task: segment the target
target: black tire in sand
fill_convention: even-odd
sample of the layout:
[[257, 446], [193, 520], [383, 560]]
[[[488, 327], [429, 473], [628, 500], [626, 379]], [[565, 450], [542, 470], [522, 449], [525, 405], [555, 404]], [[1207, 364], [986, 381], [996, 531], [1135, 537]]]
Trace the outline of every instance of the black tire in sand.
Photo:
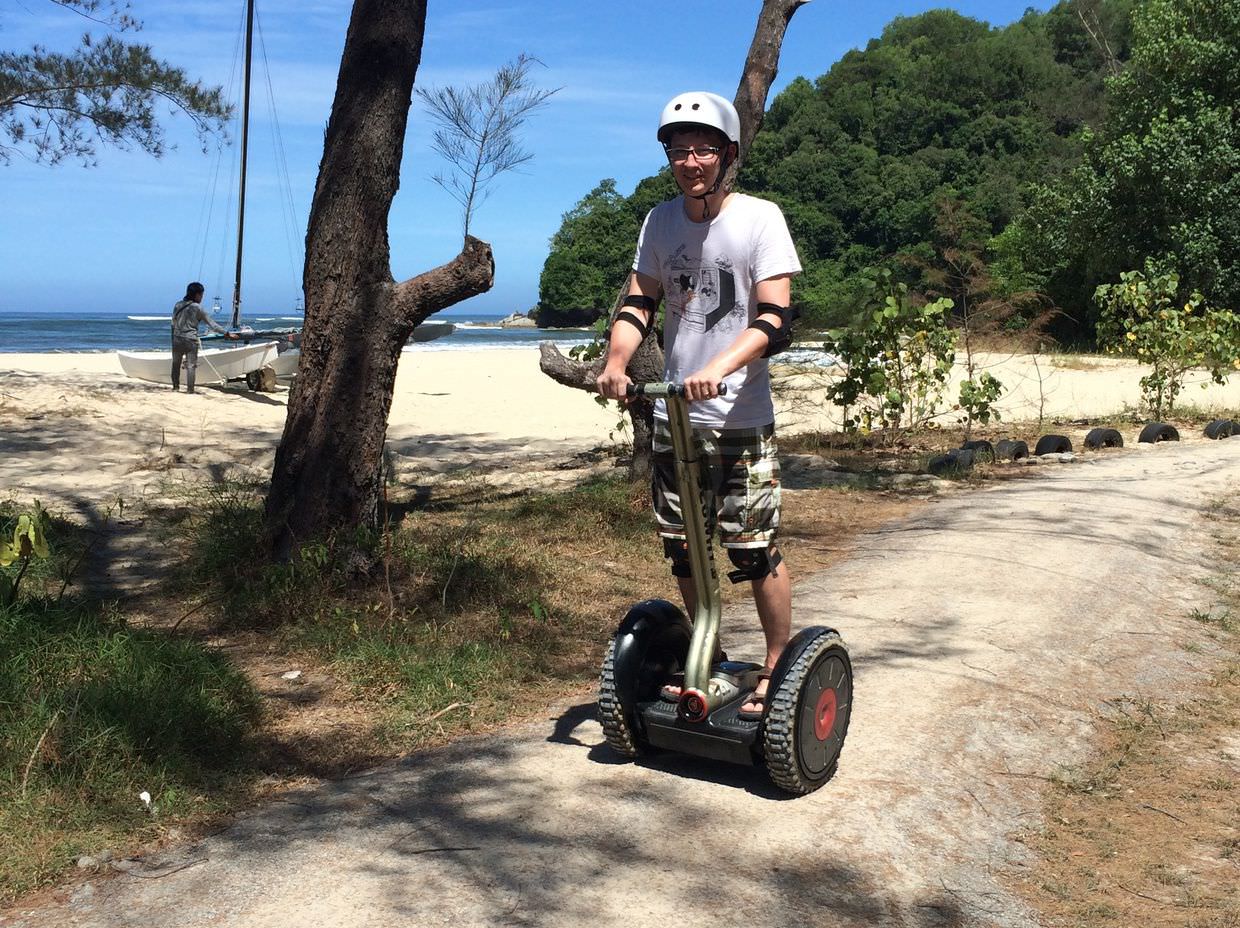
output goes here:
[[1020, 460], [1029, 456], [1029, 449], [1027, 443], [1021, 440], [1004, 439], [995, 444], [995, 455], [998, 460]]
[[1038, 441], [1034, 451], [1035, 457], [1047, 454], [1073, 452], [1073, 447], [1070, 439], [1064, 435], [1044, 435]]
[[1142, 430], [1139, 436], [1138, 443], [1158, 443], [1166, 441], [1180, 441], [1180, 435], [1175, 427], [1165, 423], [1149, 423]]
[[1216, 440], [1231, 437], [1240, 433], [1240, 423], [1234, 420], [1224, 419], [1219, 419], [1213, 421], [1206, 426], [1204, 430], [1204, 436], [1209, 439]]
[[989, 441], [983, 440], [971, 440], [963, 443], [960, 450], [969, 450], [974, 452], [974, 458], [975, 462], [993, 462], [995, 459], [995, 448]]
[[964, 472], [972, 468], [975, 460], [974, 451], [966, 449], [958, 449], [934, 456], [927, 462], [927, 469], [929, 473], [938, 476]]
[[1118, 430], [1110, 428], [1094, 428], [1087, 435], [1084, 442], [1084, 448], [1092, 450], [1107, 448], [1118, 448], [1123, 447], [1123, 437]]

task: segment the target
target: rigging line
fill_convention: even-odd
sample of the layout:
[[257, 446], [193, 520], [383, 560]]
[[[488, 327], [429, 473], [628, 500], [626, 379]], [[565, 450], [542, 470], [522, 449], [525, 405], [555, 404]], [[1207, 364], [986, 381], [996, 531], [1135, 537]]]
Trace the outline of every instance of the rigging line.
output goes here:
[[[246, 4], [241, 4], [242, 15], [237, 28], [237, 40], [233, 47], [233, 57], [232, 70], [228, 75], [228, 98], [232, 100], [234, 89], [241, 77], [244, 46], [246, 42]], [[228, 288], [228, 254], [236, 242], [236, 238], [233, 233], [224, 233], [219, 239], [219, 262], [216, 272], [216, 296], [222, 286]], [[228, 191], [238, 191], [241, 186], [241, 146], [233, 146], [232, 170], [228, 178]], [[241, 204], [239, 195], [234, 198], [230, 192], [225, 202], [227, 206], [223, 219], [225, 230], [232, 230], [236, 225], [236, 210]], [[237, 133], [242, 117], [239, 107], [233, 118], [233, 132]]]
[[[223, 146], [217, 146], [217, 154], [211, 188], [207, 228], [203, 243], [202, 258], [197, 279], [201, 279], [206, 260], [207, 245], [210, 239], [212, 224], [218, 202], [220, 179], [224, 158]], [[225, 99], [232, 99], [235, 91], [238, 68], [244, 37], [244, 18], [235, 32], [232, 54], [232, 62], [228, 75], [228, 81], [225, 91]], [[216, 292], [213, 297], [218, 301], [219, 280], [222, 275], [222, 261], [215, 283]]]
[[209, 223], [209, 212], [211, 204], [212, 188], [210, 181], [211, 174], [208, 172], [208, 182], [203, 189], [203, 195], [199, 205], [194, 237], [189, 255], [189, 265], [187, 272], [187, 279], [200, 279], [203, 261], [200, 256], [204, 251], [208, 235]]
[[[211, 238], [212, 224], [218, 195], [219, 179], [223, 158], [224, 143], [217, 140], [214, 162], [209, 182], [204, 192], [204, 200], [200, 207], [197, 231], [191, 256], [191, 264], [197, 266], [190, 269], [190, 277], [201, 281], [205, 266], [208, 247]], [[224, 99], [232, 99], [239, 55], [244, 31], [240, 31], [235, 34], [232, 61], [228, 83], [224, 90]]]
[[[245, 35], [246, 3], [240, 3], [240, 15], [234, 41], [232, 64], [226, 89], [226, 98], [231, 100], [236, 98], [236, 88], [241, 75]], [[234, 147], [224, 221], [224, 229], [231, 229], [233, 225], [233, 209], [239, 197], [239, 148]], [[226, 275], [227, 257], [234, 240], [226, 233], [221, 235], [219, 260], [215, 281], [216, 297], [221, 286], [226, 286], [229, 279]], [[235, 135], [241, 119], [239, 110], [233, 120], [232, 127]]]
[[279, 179], [281, 205], [285, 224], [284, 230], [294, 289], [298, 289], [296, 226], [298, 218], [292, 194], [291, 180], [275, 101], [270, 69], [265, 42], [265, 37], [261, 27], [261, 19], [256, 8], [256, 29], [258, 33], [272, 130], [273, 153]]
[[[233, 229], [235, 216], [235, 210], [239, 205], [237, 201], [238, 197], [231, 194], [239, 189], [240, 157], [239, 149], [234, 148], [230, 174], [229, 189], [229, 195], [226, 199], [227, 204], [223, 221], [224, 229]], [[226, 287], [229, 279], [227, 274], [228, 260], [234, 241], [230, 234], [222, 234], [220, 238], [220, 248], [216, 284], [217, 291], [221, 285]]]
[[209, 184], [206, 189], [203, 204], [200, 210], [199, 221], [200, 242], [196, 239], [195, 248], [196, 268], [191, 275], [192, 279], [201, 280], [205, 266], [207, 252], [217, 200], [220, 174], [224, 155], [224, 145], [217, 142]]

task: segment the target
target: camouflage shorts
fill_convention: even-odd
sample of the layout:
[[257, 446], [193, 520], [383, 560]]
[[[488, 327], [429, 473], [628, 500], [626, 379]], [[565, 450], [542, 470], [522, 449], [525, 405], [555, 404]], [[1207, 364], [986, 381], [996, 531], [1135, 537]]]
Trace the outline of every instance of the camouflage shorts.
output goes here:
[[[780, 509], [780, 471], [773, 425], [758, 428], [717, 430], [703, 427], [693, 427], [694, 440], [699, 449], [703, 482], [714, 496], [714, 506], [706, 506], [709, 534], [718, 526], [723, 546], [733, 548], [764, 548], [773, 540], [779, 527]], [[677, 491], [671, 437], [667, 422], [656, 418], [653, 440], [653, 501], [660, 536], [667, 538], [685, 538], [679, 495]]]

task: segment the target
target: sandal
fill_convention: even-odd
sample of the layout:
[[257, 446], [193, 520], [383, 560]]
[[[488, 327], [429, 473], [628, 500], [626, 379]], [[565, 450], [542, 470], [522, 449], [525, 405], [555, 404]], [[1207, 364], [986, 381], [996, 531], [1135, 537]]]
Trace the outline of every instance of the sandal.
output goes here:
[[673, 678], [660, 689], [660, 698], [664, 701], [678, 703], [682, 695], [684, 684], [684, 673], [673, 674]]
[[[768, 667], [762, 669], [758, 677], [759, 686], [763, 680], [768, 681], [768, 691], [760, 694], [756, 690], [747, 695], [737, 711], [737, 717], [742, 720], [753, 721], [760, 721], [765, 716], [767, 699], [769, 692], [769, 682], [773, 669]], [[757, 705], [756, 709], [744, 709], [744, 705]]]

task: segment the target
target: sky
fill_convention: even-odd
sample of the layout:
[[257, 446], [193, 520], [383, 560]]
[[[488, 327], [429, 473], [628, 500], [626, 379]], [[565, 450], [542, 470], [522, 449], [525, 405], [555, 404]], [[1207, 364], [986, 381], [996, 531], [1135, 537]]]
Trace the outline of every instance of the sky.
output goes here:
[[[621, 4], [582, 0], [485, 0], [451, 3], [430, 0], [417, 86], [426, 88], [480, 84], [521, 53], [541, 60], [531, 77], [541, 87], [560, 89], [524, 126], [521, 143], [534, 157], [517, 172], [501, 175], [472, 220], [471, 233], [491, 243], [497, 271], [493, 289], [440, 315], [526, 311], [536, 304], [539, 274], [561, 217], [604, 178], [614, 178], [625, 195], [664, 163], [655, 133], [662, 104], [682, 90], [709, 90], [733, 98], [761, 4], [758, 0], [628, 0]], [[67, 161], [50, 168], [17, 154], [0, 168], [0, 313], [82, 311], [141, 314], [167, 312], [192, 278], [229, 306], [236, 239], [229, 216], [237, 145], [202, 148], [183, 115], [163, 120], [173, 149], [162, 158], [100, 146], [94, 168]], [[301, 248], [351, 7], [349, 0], [257, 0], [261, 42], [256, 45], [246, 217], [243, 314], [258, 315], [294, 309], [300, 296]], [[949, 4], [908, 0], [811, 0], [791, 20], [771, 98], [797, 76], [815, 79], [851, 48], [863, 48], [892, 19], [946, 6], [999, 27], [1021, 17], [1029, 0], [958, 0]], [[391, 264], [396, 280], [413, 276], [452, 259], [460, 249], [462, 225], [459, 206], [431, 178], [446, 167], [431, 148], [432, 124], [415, 97], [407, 132], [400, 188], [390, 213]], [[131, 0], [144, 29], [132, 37], [203, 83], [224, 86], [231, 99], [239, 97], [239, 43], [245, 0]], [[67, 52], [82, 32], [105, 30], [48, 0], [0, 0], [0, 50], [25, 52], [33, 44]], [[272, 132], [271, 99], [280, 133]]]

